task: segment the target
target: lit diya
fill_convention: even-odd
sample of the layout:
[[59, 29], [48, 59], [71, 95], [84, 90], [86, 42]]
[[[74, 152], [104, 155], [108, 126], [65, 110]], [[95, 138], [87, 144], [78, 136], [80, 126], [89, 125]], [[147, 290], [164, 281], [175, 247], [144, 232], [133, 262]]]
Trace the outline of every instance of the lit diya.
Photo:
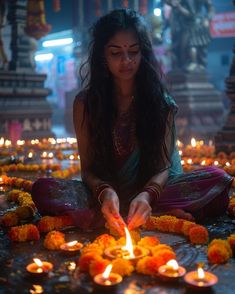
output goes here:
[[217, 283], [218, 281], [218, 280], [217, 276], [209, 272], [205, 271], [204, 271], [202, 267], [198, 267], [197, 271], [193, 271], [186, 274], [184, 278], [185, 282], [189, 285], [196, 288], [201, 289], [211, 287]]
[[40, 259], [36, 258], [33, 259], [34, 262], [27, 265], [26, 269], [28, 273], [32, 274], [32, 275], [40, 277], [43, 276], [47, 275], [53, 268], [53, 264], [49, 262], [45, 261], [41, 261]]
[[78, 242], [78, 241], [74, 240], [76, 241], [70, 241], [72, 242], [65, 243], [60, 246], [61, 251], [67, 255], [74, 255], [78, 253], [83, 246], [83, 244]]
[[179, 278], [184, 276], [186, 272], [186, 269], [183, 267], [178, 265], [177, 261], [173, 259], [171, 260], [169, 260], [166, 264], [159, 267], [158, 272], [161, 278], [168, 280], [175, 280], [179, 279]]
[[99, 274], [94, 277], [94, 281], [98, 286], [103, 288], [108, 287], [106, 288], [110, 289], [120, 283], [121, 283], [122, 279], [121, 275], [115, 273], [111, 273], [112, 268], [112, 264], [109, 264], [106, 268], [104, 272], [101, 274]]
[[133, 260], [137, 260], [146, 256], [149, 254], [149, 250], [140, 246], [135, 245], [133, 246], [130, 234], [127, 228], [125, 226], [124, 228], [126, 236], [126, 245], [124, 246], [116, 246], [108, 248], [105, 251], [105, 255], [110, 258], [113, 259], [120, 257], [124, 259]]

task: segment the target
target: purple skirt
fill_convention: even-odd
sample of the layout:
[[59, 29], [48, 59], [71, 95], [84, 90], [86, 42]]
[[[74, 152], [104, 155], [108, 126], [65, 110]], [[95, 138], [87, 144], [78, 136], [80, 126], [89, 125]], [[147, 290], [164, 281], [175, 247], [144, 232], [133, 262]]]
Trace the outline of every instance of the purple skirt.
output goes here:
[[[224, 214], [227, 210], [229, 199], [228, 192], [234, 179], [223, 170], [216, 167], [206, 167], [192, 172], [179, 175], [169, 179], [159, 200], [153, 208], [153, 213], [163, 213], [173, 209], [181, 209], [191, 213], [195, 218], [214, 217]], [[101, 213], [99, 203], [92, 196], [91, 192], [83, 182], [76, 180], [65, 180], [50, 178], [40, 178], [33, 184], [32, 191], [32, 197], [37, 207], [40, 214], [45, 215], [70, 215], [74, 221], [74, 225], [84, 229], [98, 227], [104, 225], [104, 220]]]

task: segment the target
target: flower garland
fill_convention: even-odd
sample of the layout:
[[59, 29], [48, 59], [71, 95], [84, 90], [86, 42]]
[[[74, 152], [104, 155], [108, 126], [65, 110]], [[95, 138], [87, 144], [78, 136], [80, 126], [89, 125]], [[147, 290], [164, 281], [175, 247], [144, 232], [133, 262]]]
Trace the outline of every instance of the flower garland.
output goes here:
[[65, 243], [65, 237], [64, 233], [57, 231], [54, 230], [54, 231], [49, 232], [46, 236], [43, 243], [44, 247], [50, 250], [59, 250], [61, 245]]
[[228, 212], [231, 217], [235, 217], [235, 192], [231, 197], [229, 201], [228, 208]]
[[[207, 255], [209, 262], [213, 264], [222, 264], [227, 262], [232, 256], [232, 248], [231, 250], [230, 242], [232, 243], [233, 241], [224, 240], [220, 239], [213, 239], [208, 246]], [[234, 240], [232, 236], [230, 240]]]
[[24, 220], [34, 216], [35, 215], [37, 210], [35, 205], [30, 194], [21, 190], [13, 189], [8, 194], [8, 201], [17, 203], [19, 206], [13, 211], [8, 212], [3, 215], [2, 220], [2, 224], [7, 227], [11, 226], [15, 226], [19, 224], [21, 220]]
[[80, 170], [80, 164], [76, 164], [78, 165], [74, 165], [66, 169], [62, 170], [60, 170], [52, 172], [51, 176], [57, 178], [66, 178], [70, 177], [74, 174], [78, 173]]
[[[164, 244], [160, 244], [159, 240], [153, 236], [147, 236], [140, 239], [136, 244], [143, 247], [150, 249], [150, 255], [142, 258], [134, 262], [118, 257], [112, 260], [111, 262], [113, 266], [112, 268], [112, 272], [120, 274], [122, 276], [129, 276], [134, 271], [142, 274], [153, 275], [157, 273], [159, 267], [164, 264], [171, 259], [175, 259], [176, 256], [173, 250], [170, 246]], [[104, 254], [105, 249], [109, 247], [116, 246], [123, 242], [119, 239], [115, 240], [114, 237], [108, 234], [103, 234], [96, 238], [93, 242], [85, 246], [82, 250], [81, 255], [77, 262], [81, 272], [88, 272], [92, 276], [103, 272], [110, 260], [105, 257]], [[134, 239], [132, 243], [135, 243]]]
[[47, 232], [55, 230], [69, 226], [73, 224], [72, 218], [66, 215], [64, 216], [54, 216], [56, 217], [50, 216], [43, 216], [39, 221], [37, 224], [37, 226], [40, 232]]
[[17, 164], [13, 164], [0, 166], [0, 173], [12, 172], [19, 171], [32, 172], [32, 171], [36, 172], [40, 170], [43, 171], [45, 171], [49, 169], [52, 170], [56, 170], [61, 169], [61, 165], [59, 164], [27, 164], [19, 163]]
[[6, 175], [1, 175], [2, 180], [1, 184], [3, 184], [12, 187], [16, 187], [20, 189], [23, 189], [28, 192], [31, 192], [32, 187], [33, 183], [32, 181], [23, 179], [21, 178], [13, 177], [9, 177]]
[[157, 217], [151, 216], [147, 221], [143, 227], [147, 230], [159, 230], [159, 231], [172, 233], [183, 234], [184, 236], [188, 236], [191, 243], [194, 244], [206, 244], [208, 241], [208, 232], [206, 228], [193, 222], [192, 222], [182, 219], [177, 218], [173, 216], [164, 215], [164, 216]]
[[27, 224], [20, 226], [12, 227], [8, 233], [9, 238], [13, 241], [23, 242], [31, 240], [39, 240], [40, 238], [40, 234], [37, 227], [35, 225], [31, 224]]

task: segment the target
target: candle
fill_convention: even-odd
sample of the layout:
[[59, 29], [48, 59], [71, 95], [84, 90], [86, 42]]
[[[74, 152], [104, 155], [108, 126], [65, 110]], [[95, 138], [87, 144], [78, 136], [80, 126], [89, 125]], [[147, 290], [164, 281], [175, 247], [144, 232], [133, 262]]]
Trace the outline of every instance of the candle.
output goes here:
[[185, 275], [184, 279], [187, 284], [196, 288], [200, 288], [201, 289], [210, 287], [214, 285], [218, 282], [218, 280], [217, 276], [209, 272], [203, 270], [203, 268], [199, 267], [198, 268], [198, 269], [199, 270], [190, 272]]
[[178, 265], [177, 261], [173, 259], [166, 263], [166, 265], [160, 266], [158, 270], [159, 275], [164, 279], [170, 280], [174, 280], [178, 279], [183, 276], [185, 275], [186, 271], [184, 267]]
[[39, 276], [38, 277], [47, 275], [48, 273], [48, 272], [52, 271], [53, 267], [53, 264], [49, 262], [45, 261], [41, 261], [40, 259], [36, 258], [33, 259], [34, 262], [27, 265], [26, 269], [28, 272], [29, 273], [35, 276]]
[[121, 283], [122, 279], [122, 278], [119, 274], [113, 273], [111, 273], [112, 268], [112, 264], [110, 264], [106, 267], [105, 271], [101, 274], [96, 275], [94, 278], [94, 282], [100, 287], [108, 287], [109, 289], [118, 284]]
[[130, 260], [135, 261], [149, 254], [149, 250], [140, 246], [134, 245], [136, 246], [133, 246], [130, 234], [127, 228], [125, 226], [124, 228], [126, 235], [126, 245], [124, 246], [116, 246], [108, 248], [104, 252], [106, 256], [112, 259], [119, 257]]
[[83, 244], [78, 242], [78, 241], [75, 240], [75, 241], [70, 242], [62, 244], [60, 247], [61, 251], [68, 255], [74, 255], [78, 253], [83, 246]]

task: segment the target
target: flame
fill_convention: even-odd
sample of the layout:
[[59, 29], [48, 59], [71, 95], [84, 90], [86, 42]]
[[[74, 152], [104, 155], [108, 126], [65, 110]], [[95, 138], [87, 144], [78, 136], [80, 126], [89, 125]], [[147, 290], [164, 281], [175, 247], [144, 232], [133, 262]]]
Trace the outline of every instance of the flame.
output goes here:
[[75, 158], [73, 154], [72, 153], [69, 157], [70, 160], [74, 160]]
[[232, 165], [228, 162], [226, 162], [226, 166], [228, 166], [228, 167]]
[[214, 161], [214, 165], [217, 165], [215, 166], [219, 165], [219, 163], [216, 159], [216, 161]]
[[169, 260], [166, 264], [171, 267], [172, 267], [172, 269], [176, 271], [177, 269], [178, 271], [179, 267], [177, 261], [173, 259]]
[[102, 275], [102, 276], [104, 279], [108, 279], [109, 276], [112, 269], [112, 264], [109, 264], [106, 268]]
[[34, 294], [35, 293], [43, 293], [43, 287], [40, 285], [33, 285], [33, 289], [30, 289], [30, 293]]
[[75, 240], [75, 241], [68, 242], [67, 245], [67, 246], [71, 247], [77, 244], [79, 242]]
[[51, 151], [48, 155], [49, 158], [53, 158], [54, 156], [52, 152]]
[[193, 162], [191, 158], [190, 157], [187, 161], [188, 164], [192, 164]]
[[198, 266], [197, 272], [199, 280], [200, 279], [204, 279], [205, 275], [203, 268], [199, 267]]
[[40, 259], [36, 258], [34, 258], [33, 261], [40, 267], [44, 266], [43, 265], [42, 261]]
[[68, 270], [72, 271], [76, 269], [76, 263], [74, 262], [70, 262], [68, 266]]
[[192, 137], [191, 142], [192, 147], [196, 147], [196, 143], [197, 145], [195, 138], [193, 138]]
[[201, 165], [205, 165], [206, 163], [206, 161], [204, 159], [201, 163]]
[[32, 158], [33, 157], [33, 153], [31, 152], [28, 153], [28, 158]]
[[122, 250], [126, 250], [130, 253], [129, 254], [128, 258], [135, 258], [135, 256], [133, 250], [133, 246], [130, 234], [127, 228], [125, 226], [124, 228], [126, 236], [126, 245], [124, 246], [122, 246]]

